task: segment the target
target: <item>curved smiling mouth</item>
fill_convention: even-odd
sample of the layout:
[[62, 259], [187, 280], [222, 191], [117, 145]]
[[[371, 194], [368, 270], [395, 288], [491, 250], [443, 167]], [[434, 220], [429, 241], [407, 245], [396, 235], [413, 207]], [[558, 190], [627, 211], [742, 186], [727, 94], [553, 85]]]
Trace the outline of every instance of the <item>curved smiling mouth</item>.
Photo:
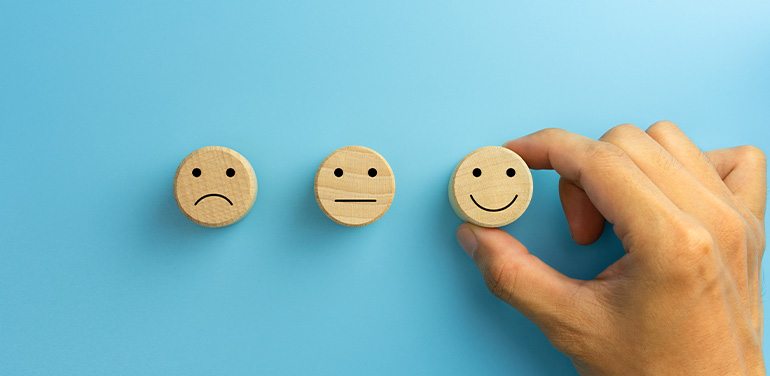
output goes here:
[[518, 197], [518, 195], [515, 196], [512, 201], [503, 207], [502, 208], [494, 209], [490, 209], [483, 206], [478, 203], [474, 198], [472, 194], [471, 193], [470, 197], [474, 204], [483, 210], [491, 212], [497, 212], [502, 211], [508, 208], [515, 202]]
[[198, 203], [205, 198], [210, 197], [220, 197], [226, 200], [231, 206], [233, 205], [232, 201], [225, 196], [220, 194], [213, 193], [211, 194], [207, 194], [201, 197], [193, 204], [197, 206]]

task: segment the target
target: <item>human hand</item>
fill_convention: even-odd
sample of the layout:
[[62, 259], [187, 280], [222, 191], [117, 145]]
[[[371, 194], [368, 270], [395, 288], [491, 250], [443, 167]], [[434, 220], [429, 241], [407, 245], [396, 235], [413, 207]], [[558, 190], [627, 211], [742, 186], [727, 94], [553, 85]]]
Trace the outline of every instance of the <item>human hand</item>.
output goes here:
[[755, 147], [747, 146], [703, 152], [672, 122], [658, 122], [645, 131], [631, 125], [616, 126], [596, 141], [559, 129], [547, 129], [504, 144], [522, 157], [532, 169], [554, 169], [561, 177], [558, 190], [573, 239], [580, 245], [591, 244], [600, 237], [606, 220], [612, 224], [627, 253], [592, 280], [582, 281], [566, 277], [529, 253], [525, 246], [502, 230], [485, 228], [466, 223], [457, 229], [458, 241], [479, 267], [491, 292], [537, 324], [554, 347], [568, 356], [580, 374], [634, 375], [639, 374], [694, 375], [765, 374], [762, 350], [762, 309], [760, 283], [761, 260], [765, 246], [764, 219], [766, 201], [767, 167], [765, 155]]

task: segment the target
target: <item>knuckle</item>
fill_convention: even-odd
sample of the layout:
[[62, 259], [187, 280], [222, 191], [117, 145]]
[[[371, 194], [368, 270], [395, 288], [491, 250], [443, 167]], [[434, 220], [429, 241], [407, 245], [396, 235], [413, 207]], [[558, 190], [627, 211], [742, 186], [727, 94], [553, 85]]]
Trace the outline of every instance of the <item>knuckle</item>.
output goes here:
[[711, 212], [713, 213], [713, 217], [716, 221], [715, 228], [718, 229], [718, 234], [736, 234], [743, 238], [748, 236], [748, 228], [743, 214], [736, 209], [731, 207], [723, 203], [717, 207], [712, 207]]
[[633, 124], [625, 123], [613, 127], [606, 132], [604, 134], [600, 139], [606, 141], [611, 142], [616, 140], [620, 140], [637, 135], [643, 132]]
[[745, 145], [737, 147], [737, 152], [739, 160], [759, 162], [764, 165], [766, 165], [767, 158], [765, 153], [759, 148], [755, 146], [751, 145]]
[[516, 287], [519, 264], [515, 259], [507, 259], [505, 260], [497, 261], [490, 263], [484, 275], [487, 288], [493, 295], [502, 300], [508, 302], [512, 297], [512, 292]]
[[716, 246], [715, 241], [711, 234], [705, 227], [691, 223], [681, 226], [676, 226], [673, 231], [673, 240], [676, 246], [669, 248], [668, 256], [663, 261], [669, 264], [668, 268], [676, 279], [691, 282], [697, 282], [714, 279], [718, 272], [715, 256]]
[[563, 136], [567, 131], [564, 131], [566, 130], [560, 128], [550, 127], [551, 128], [546, 128], [536, 132], [542, 135], [547, 139], [556, 138]]
[[700, 260], [712, 256], [714, 249], [714, 244], [713, 239], [709, 231], [703, 227], [699, 226], [691, 226], [680, 232], [679, 236], [685, 252], [695, 257], [696, 260]]
[[608, 142], [598, 141], [600, 142], [591, 143], [588, 147], [587, 153], [590, 159], [588, 160], [597, 161], [600, 163], [605, 162], [605, 161], [618, 158], [627, 158], [626, 154], [621, 148], [614, 144]]
[[647, 132], [651, 137], [656, 138], [656, 136], [664, 136], [673, 132], [680, 132], [680, 128], [676, 124], [671, 121], [666, 120], [662, 120], [654, 123], [649, 127], [648, 126]]
[[716, 209], [714, 213], [714, 217], [717, 221], [714, 226], [717, 230], [716, 235], [718, 239], [716, 239], [724, 248], [725, 251], [736, 254], [745, 253], [747, 242], [753, 230], [751, 224], [745, 220], [744, 216], [738, 211], [734, 209], [725, 207], [721, 209]]

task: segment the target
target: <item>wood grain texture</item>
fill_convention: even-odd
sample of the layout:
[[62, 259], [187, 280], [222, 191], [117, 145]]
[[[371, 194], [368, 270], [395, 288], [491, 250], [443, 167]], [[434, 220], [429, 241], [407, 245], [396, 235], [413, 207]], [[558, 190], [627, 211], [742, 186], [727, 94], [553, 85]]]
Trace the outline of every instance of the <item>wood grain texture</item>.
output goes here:
[[216, 146], [208, 146], [196, 150], [189, 154], [180, 164], [175, 174], [173, 188], [175, 199], [180, 209], [189, 219], [198, 224], [209, 227], [223, 227], [234, 223], [242, 219], [251, 209], [257, 196], [257, 182], [255, 174], [249, 162], [240, 154], [229, 148]]
[[331, 219], [337, 223], [347, 226], [356, 227], [367, 225], [374, 222], [384, 215], [393, 201], [395, 192], [395, 179], [391, 168], [385, 159], [379, 154], [373, 150], [362, 146], [348, 146], [338, 149], [327, 156], [318, 168], [315, 179], [315, 196], [321, 210]]
[[533, 181], [529, 168], [519, 155], [507, 148], [496, 146], [488, 146], [475, 150], [464, 157], [454, 170], [450, 178], [448, 190], [450, 204], [456, 213], [461, 219], [483, 227], [500, 227], [511, 223], [520, 217], [528, 207], [532, 197], [533, 189]]

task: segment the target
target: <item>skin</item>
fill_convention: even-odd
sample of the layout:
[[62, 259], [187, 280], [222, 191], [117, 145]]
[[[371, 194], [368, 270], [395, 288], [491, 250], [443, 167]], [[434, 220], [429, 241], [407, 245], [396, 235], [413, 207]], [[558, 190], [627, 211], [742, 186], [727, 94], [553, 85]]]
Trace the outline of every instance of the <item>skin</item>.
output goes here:
[[561, 177], [558, 190], [573, 239], [580, 245], [588, 245], [599, 239], [606, 221], [612, 224], [627, 253], [589, 282], [568, 278], [532, 255], [523, 244], [501, 230], [462, 224], [457, 231], [458, 242], [477, 264], [491, 292], [537, 324], [554, 347], [568, 356], [581, 375], [658, 375], [665, 374], [698, 375], [765, 375], [762, 347], [762, 308], [760, 284], [761, 261], [765, 247], [764, 218], [767, 194], [767, 166], [765, 154], [756, 147], [744, 146], [702, 152], [675, 124], [666, 121], [655, 123], [645, 131], [627, 123], [613, 128], [596, 141], [559, 129], [546, 129], [506, 143], [534, 169], [554, 169]]

